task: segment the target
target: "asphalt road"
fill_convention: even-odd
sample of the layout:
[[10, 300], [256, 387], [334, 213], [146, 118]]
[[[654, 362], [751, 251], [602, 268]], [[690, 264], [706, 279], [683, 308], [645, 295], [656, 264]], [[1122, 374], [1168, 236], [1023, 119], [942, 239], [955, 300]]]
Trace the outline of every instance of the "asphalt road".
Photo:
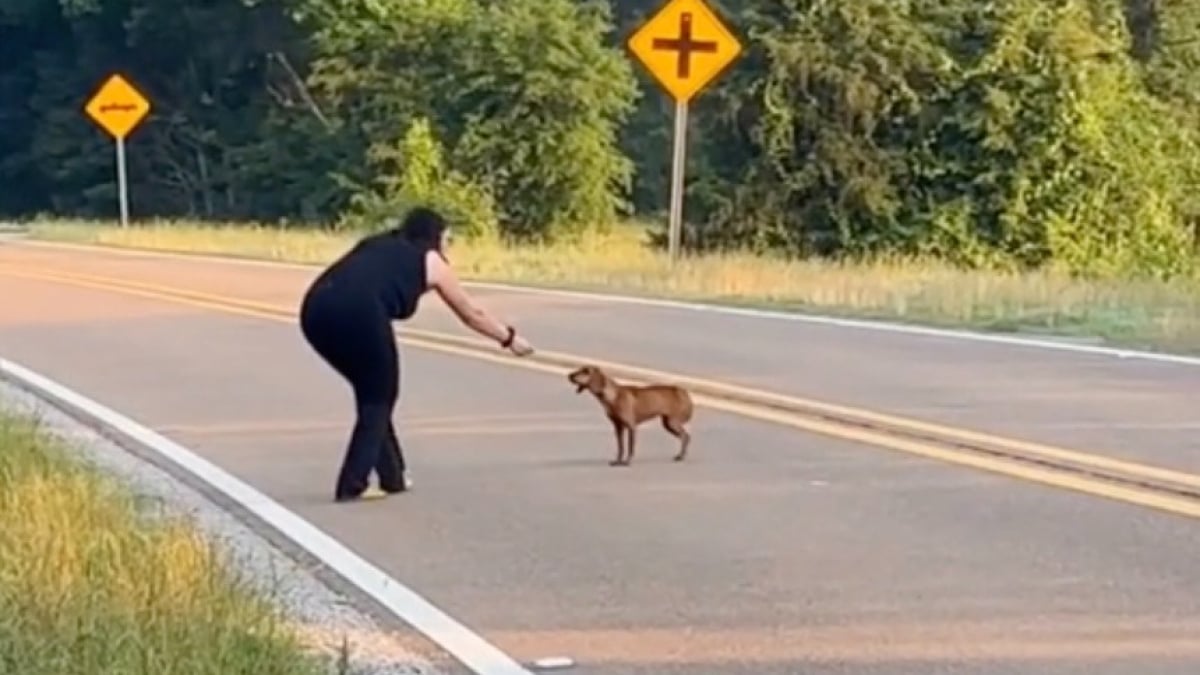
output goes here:
[[[484, 291], [476, 294], [499, 312], [513, 319], [536, 346], [684, 373], [1002, 435], [1012, 438], [1048, 443], [1193, 472], [1200, 472], [1200, 420], [1194, 403], [1200, 388], [1200, 368], [925, 336], [888, 333], [804, 323], [748, 319], [669, 308], [609, 304], [595, 301], [511, 292]], [[195, 259], [140, 257], [100, 252], [85, 254], [49, 249], [24, 248], [0, 255], [0, 260], [109, 276], [120, 276], [293, 306], [313, 271], [215, 263]], [[413, 326], [463, 333], [453, 316], [431, 298]]]
[[[339, 506], [328, 501], [350, 414], [349, 392], [306, 348], [295, 326], [107, 292], [6, 276], [0, 270], [0, 354], [34, 368], [181, 441], [322, 527], [520, 660], [568, 653], [587, 674], [983, 674], [1193, 675], [1200, 670], [1200, 540], [1193, 520], [700, 410], [690, 463], [672, 464], [673, 442], [656, 428], [643, 432], [634, 468], [610, 469], [613, 436], [591, 400], [574, 394], [565, 379], [406, 348], [399, 425], [415, 474], [416, 492], [382, 502]], [[1200, 375], [1184, 369], [936, 340], [490, 292], [485, 300], [516, 321], [539, 346], [690, 372], [1106, 452], [1193, 470], [1198, 465], [1186, 404], [1200, 389]], [[111, 255], [51, 252], [4, 245], [0, 262], [151, 281], [285, 304], [293, 303], [312, 272]], [[440, 310], [420, 323], [460, 332]]]

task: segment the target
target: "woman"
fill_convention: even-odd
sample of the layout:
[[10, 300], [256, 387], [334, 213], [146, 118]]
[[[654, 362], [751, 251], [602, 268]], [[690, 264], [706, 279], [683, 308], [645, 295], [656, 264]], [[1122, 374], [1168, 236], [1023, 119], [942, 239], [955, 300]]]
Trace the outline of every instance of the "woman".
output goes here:
[[[443, 216], [432, 210], [418, 207], [407, 213], [399, 227], [365, 237], [315, 279], [303, 298], [299, 323], [309, 345], [350, 383], [355, 396], [356, 419], [336, 485], [335, 500], [344, 501], [402, 492], [410, 487], [402, 451], [392, 423], [392, 414], [399, 395], [399, 365], [398, 352], [390, 321], [408, 319], [416, 312], [421, 296], [432, 288], [465, 325], [521, 357], [533, 353], [533, 349], [511, 326], [505, 325], [471, 301], [443, 253], [450, 234]], [[371, 469], [377, 472], [380, 490], [368, 491]]]

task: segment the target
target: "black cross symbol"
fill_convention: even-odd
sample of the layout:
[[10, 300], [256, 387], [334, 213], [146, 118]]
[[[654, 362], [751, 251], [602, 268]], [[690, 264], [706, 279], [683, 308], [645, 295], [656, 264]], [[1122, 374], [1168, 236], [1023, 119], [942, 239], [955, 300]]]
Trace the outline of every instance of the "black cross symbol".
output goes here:
[[690, 75], [691, 56], [693, 52], [702, 53], [716, 53], [718, 44], [714, 41], [703, 41], [693, 40], [692, 31], [692, 14], [688, 12], [683, 12], [680, 18], [680, 30], [679, 37], [674, 39], [657, 38], [653, 39], [652, 48], [658, 50], [668, 50], [677, 52], [677, 76], [681, 79], [687, 79]]

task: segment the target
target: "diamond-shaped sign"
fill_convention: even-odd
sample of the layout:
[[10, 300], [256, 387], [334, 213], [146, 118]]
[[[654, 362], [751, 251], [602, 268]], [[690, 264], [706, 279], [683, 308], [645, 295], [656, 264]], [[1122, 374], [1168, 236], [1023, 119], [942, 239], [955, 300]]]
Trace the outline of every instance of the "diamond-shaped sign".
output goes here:
[[95, 122], [116, 139], [123, 139], [139, 124], [150, 111], [150, 103], [144, 96], [119, 74], [113, 74], [91, 99], [85, 107], [85, 111]]
[[742, 52], [742, 46], [717, 15], [703, 0], [671, 0], [628, 39], [628, 47], [665, 89], [680, 103], [688, 101], [727, 67]]

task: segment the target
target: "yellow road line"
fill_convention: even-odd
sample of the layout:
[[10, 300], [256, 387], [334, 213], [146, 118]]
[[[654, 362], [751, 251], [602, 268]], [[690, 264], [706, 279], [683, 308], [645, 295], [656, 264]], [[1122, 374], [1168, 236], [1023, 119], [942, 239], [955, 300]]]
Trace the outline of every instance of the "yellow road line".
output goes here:
[[[1065, 470], [1040, 467], [969, 451], [953, 449], [838, 422], [815, 420], [759, 401], [737, 402], [702, 393], [693, 395], [698, 405], [843, 440], [853, 441], [1042, 484], [1200, 519], [1200, 501], [1090, 478]], [[0, 271], [18, 277], [43, 280], [149, 298], [226, 313], [278, 321], [294, 322], [294, 313], [290, 309], [252, 301], [157, 285], [72, 273], [27, 270], [16, 266], [0, 264]], [[406, 329], [398, 335], [401, 342], [418, 348], [561, 376], [570, 367], [480, 350], [477, 342], [429, 331]], [[989, 444], [1025, 446], [1052, 451], [1051, 455], [1094, 466], [1122, 467], [1139, 476], [1170, 476], [1173, 482], [1200, 486], [1200, 476], [1035, 444], [1028, 444], [984, 434], [895, 418], [914, 428], [952, 431], [951, 437], [988, 439]], [[549, 353], [550, 358], [569, 358], [572, 363], [590, 362], [686, 383], [708, 383], [704, 380], [557, 353]], [[809, 401], [712, 382], [730, 392], [747, 391], [753, 399], [765, 399], [781, 406], [793, 399], [803, 405]], [[844, 410], [859, 418], [894, 419], [884, 415], [812, 401], [824, 410]]]

